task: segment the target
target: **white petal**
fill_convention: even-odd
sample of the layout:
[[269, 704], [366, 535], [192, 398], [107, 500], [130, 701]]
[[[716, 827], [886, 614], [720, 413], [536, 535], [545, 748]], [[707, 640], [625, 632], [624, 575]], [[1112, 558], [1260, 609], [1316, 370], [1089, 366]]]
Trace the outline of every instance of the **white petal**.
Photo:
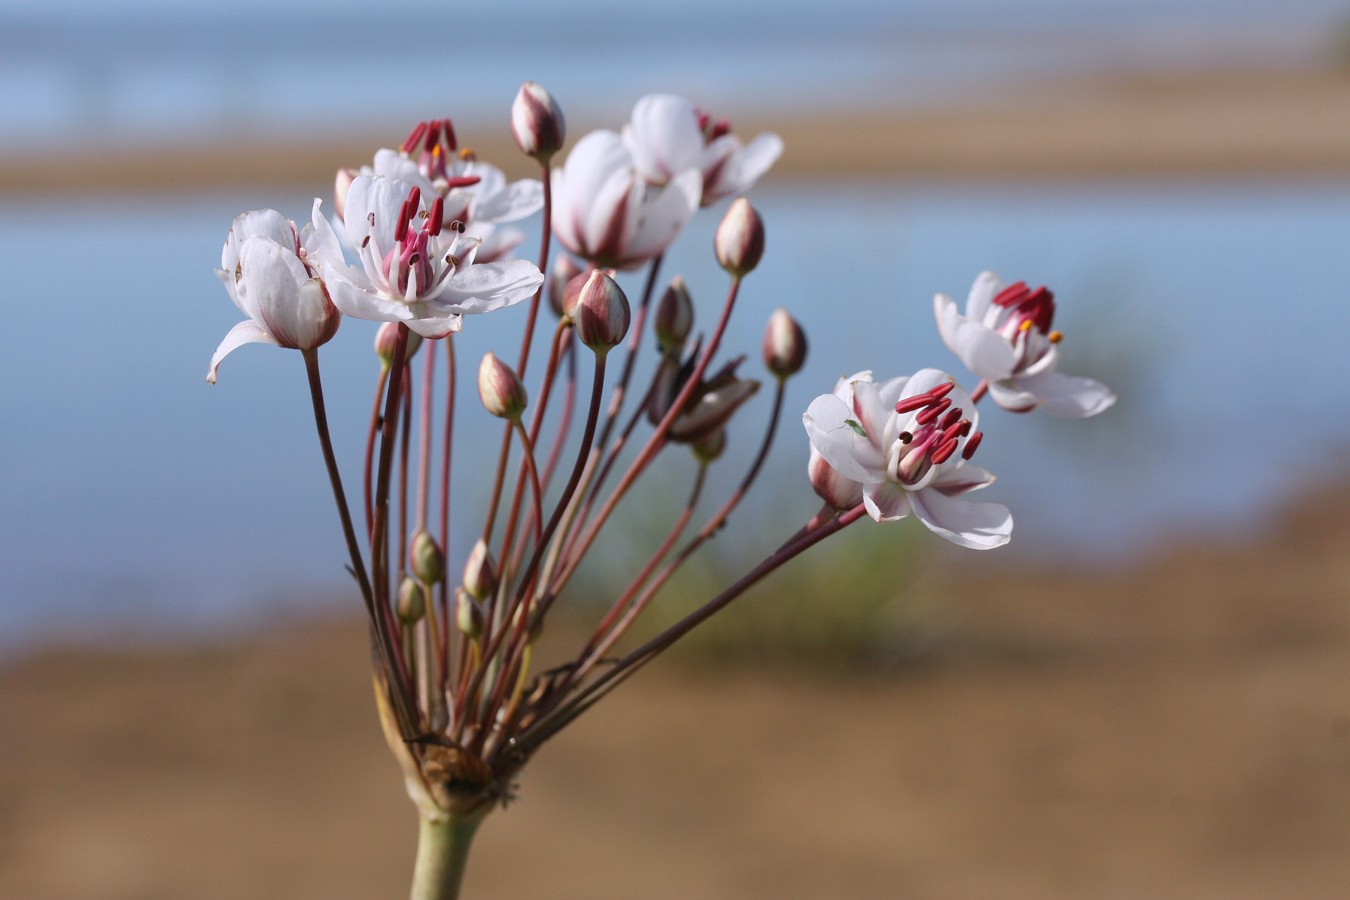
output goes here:
[[255, 342], [273, 344], [278, 343], [265, 332], [259, 324], [250, 319], [239, 323], [230, 330], [213, 355], [206, 378], [209, 383], [216, 383], [219, 365], [224, 358], [235, 349], [244, 344]]
[[977, 322], [982, 322], [991, 306], [993, 298], [1005, 287], [998, 278], [996, 274], [991, 271], [984, 271], [977, 277], [968, 296], [966, 311], [966, 316]]
[[974, 502], [952, 498], [936, 490], [927, 489], [913, 493], [911, 500], [916, 515], [931, 530], [956, 544], [973, 549], [992, 549], [1006, 544], [1010, 538], [1013, 523], [1009, 509], [999, 504]]
[[854, 417], [854, 412], [841, 400], [832, 394], [819, 396], [811, 403], [803, 417], [803, 423], [811, 443], [827, 462], [841, 475], [853, 481], [865, 483], [873, 483], [885, 480], [885, 460], [877, 448], [855, 429], [861, 428]]
[[894, 521], [905, 517], [910, 513], [912, 492], [906, 490], [896, 483], [887, 481], [882, 483], [865, 485], [863, 491], [863, 501], [868, 514], [877, 522]]
[[462, 316], [457, 313], [442, 317], [432, 316], [422, 316], [410, 320], [406, 323], [410, 329], [425, 338], [432, 339], [443, 338], [460, 331], [462, 327]]
[[630, 124], [624, 129], [624, 139], [633, 156], [636, 166], [645, 179], [662, 185], [684, 169], [701, 167], [704, 145], [696, 108], [686, 99], [671, 94], [653, 94], [642, 97], [635, 105]]
[[941, 467], [941, 471], [931, 483], [929, 487], [948, 496], [955, 496], [984, 488], [995, 482], [996, 476], [981, 467], [969, 464], [953, 465], [949, 462]]
[[483, 313], [513, 305], [532, 296], [545, 279], [533, 263], [520, 260], [506, 260], [500, 262], [476, 264], [462, 268], [449, 279], [445, 288], [428, 305], [448, 313]]
[[[858, 382], [853, 387], [853, 416], [864, 430], [869, 440], [879, 453], [884, 453], [888, 445], [884, 442], [888, 424], [892, 424], [896, 416], [894, 412], [894, 400], [889, 405], [882, 401], [877, 385], [869, 382]], [[898, 430], [892, 427], [891, 432]]]
[[304, 234], [304, 246], [311, 265], [321, 268], [324, 263], [331, 263], [337, 265], [345, 264], [345, 258], [340, 240], [335, 230], [323, 214], [321, 210], [322, 201], [316, 197], [313, 204], [311, 221]]
[[1031, 391], [1019, 389], [1019, 380], [992, 381], [989, 386], [989, 396], [999, 407], [1012, 412], [1028, 412], [1036, 408], [1039, 399]]
[[401, 301], [390, 299], [364, 289], [349, 278], [347, 272], [332, 266], [325, 266], [324, 272], [325, 280], [332, 302], [343, 314], [357, 318], [378, 321], [408, 321], [414, 317], [409, 305]]
[[312, 281], [305, 267], [293, 251], [280, 247], [268, 237], [254, 236], [244, 242], [240, 249], [241, 290], [255, 317], [280, 346], [295, 349], [317, 346], [329, 337], [322, 332], [331, 325], [331, 311], [321, 290], [304, 290], [303, 285]]
[[702, 188], [702, 176], [698, 169], [690, 169], [679, 174], [655, 197], [648, 195], [643, 202], [637, 230], [626, 249], [625, 258], [633, 267], [664, 251], [680, 233], [700, 204]]
[[1007, 339], [989, 328], [975, 317], [965, 317], [957, 313], [955, 304], [948, 296], [939, 294], [935, 298], [935, 311], [939, 332], [945, 345], [955, 354], [970, 371], [981, 378], [996, 380], [1009, 377], [1016, 363], [1016, 354]]
[[1040, 401], [1038, 408], [1051, 415], [1068, 418], [1085, 418], [1103, 412], [1115, 403], [1116, 395], [1104, 385], [1092, 379], [1048, 371], [1037, 375], [1015, 379], [1016, 384], [1035, 394]]
[[508, 185], [491, 195], [484, 197], [473, 208], [472, 217], [475, 222], [496, 223], [513, 222], [537, 212], [543, 206], [543, 190], [541, 181], [533, 179], [522, 179]]

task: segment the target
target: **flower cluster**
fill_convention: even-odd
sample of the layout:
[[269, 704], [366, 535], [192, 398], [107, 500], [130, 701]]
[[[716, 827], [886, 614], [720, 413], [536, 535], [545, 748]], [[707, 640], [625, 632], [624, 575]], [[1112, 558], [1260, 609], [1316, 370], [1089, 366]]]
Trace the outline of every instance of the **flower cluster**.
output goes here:
[[[1098, 382], [1059, 374], [1052, 294], [980, 275], [963, 316], [944, 294], [935, 300], [939, 333], [980, 382], [970, 393], [933, 367], [881, 382], [861, 371], [812, 401], [802, 418], [809, 442], [808, 482], [826, 503], [738, 580], [648, 641], [616, 655], [615, 650], [674, 573], [722, 529], [756, 482], [776, 434], [786, 384], [806, 363], [806, 335], [786, 309], [775, 310], [765, 329], [760, 356], [773, 385], [773, 403], [737, 486], [696, 529], [690, 523], [704, 502], [705, 470], [730, 458], [728, 431], [744, 422], [762, 390], [743, 354], [722, 354], [721, 344], [743, 285], [766, 255], [765, 224], [744, 196], [781, 154], [781, 140], [769, 133], [743, 144], [727, 123], [670, 94], [642, 97], [622, 131], [599, 130], [582, 137], [555, 168], [566, 138], [562, 112], [547, 90], [527, 82], [511, 108], [511, 135], [541, 177], [514, 181], [460, 146], [449, 119], [420, 122], [397, 148], [378, 150], [369, 164], [338, 172], [331, 219], [317, 198], [303, 230], [272, 209], [241, 214], [231, 227], [217, 274], [246, 320], [230, 331], [211, 359], [208, 380], [214, 382], [222, 359], [243, 343], [262, 342], [302, 351], [317, 428], [355, 580], [371, 623], [379, 715], [431, 841], [441, 827], [469, 830], [509, 794], [517, 772], [543, 743], [657, 655], [786, 562], [866, 516], [883, 523], [913, 515], [936, 533], [965, 548], [988, 549], [1008, 542], [1013, 522], [1007, 507], [966, 499], [995, 480], [972, 460], [983, 441], [977, 404], [985, 394], [1005, 409], [1088, 417], [1109, 408], [1115, 397]], [[687, 496], [650, 558], [612, 600], [574, 656], [545, 672], [534, 668], [534, 641], [621, 501], [678, 446], [688, 446], [695, 462]], [[478, 365], [477, 390], [484, 411], [500, 420], [501, 444], [495, 464], [470, 463], [490, 492], [480, 525], [449, 496], [456, 421], [456, 344], [466, 316], [497, 312], [524, 306], [519, 353], [488, 352]], [[380, 323], [373, 338], [379, 360], [360, 491], [364, 518], [352, 514], [329, 432], [317, 351], [336, 334], [342, 316]], [[657, 294], [663, 254], [695, 214], [732, 197], [716, 230], [711, 254], [728, 279], [712, 328], [695, 333], [696, 303], [678, 274]], [[453, 896], [447, 867], [432, 848], [420, 854], [414, 896]], [[510, 257], [522, 238], [510, 225], [546, 209], [538, 263]], [[452, 524], [477, 536], [461, 567], [447, 559]], [[557, 316], [547, 340], [534, 341], [544, 294]], [[625, 270], [646, 269], [635, 303], [620, 284]], [[638, 364], [648, 328], [658, 355], [645, 369]], [[570, 254], [550, 261], [552, 237]], [[666, 467], [667, 487], [688, 468]]]

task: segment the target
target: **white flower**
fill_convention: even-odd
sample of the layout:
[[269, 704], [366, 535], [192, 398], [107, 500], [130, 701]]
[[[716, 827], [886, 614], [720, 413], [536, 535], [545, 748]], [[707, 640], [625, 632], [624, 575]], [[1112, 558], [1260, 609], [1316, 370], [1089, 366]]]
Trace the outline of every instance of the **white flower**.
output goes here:
[[929, 529], [962, 546], [978, 549], [996, 548], [1008, 542], [1013, 521], [1006, 506], [956, 499], [962, 494], [989, 486], [995, 477], [982, 468], [967, 463], [981, 440], [976, 412], [968, 394], [940, 370], [928, 369], [875, 385], [867, 372], [812, 402], [802, 419], [812, 445], [841, 478], [861, 484], [864, 506], [876, 522], [898, 520], [913, 512]]
[[452, 123], [447, 119], [419, 123], [399, 150], [383, 149], [376, 152], [373, 163], [355, 171], [348, 169], [339, 172], [336, 193], [339, 218], [344, 216], [347, 193], [353, 180], [360, 175], [377, 175], [418, 187], [426, 198], [442, 197], [442, 228], [457, 227], [461, 234], [481, 240], [476, 259], [484, 263], [506, 257], [525, 237], [518, 229], [496, 229], [499, 225], [517, 221], [537, 212], [543, 206], [543, 187], [540, 181], [528, 178], [510, 182], [499, 168], [480, 160], [470, 151], [457, 149]]
[[1055, 308], [1053, 294], [1044, 287], [1030, 289], [1023, 281], [1005, 287], [991, 271], [978, 276], [969, 294], [965, 315], [959, 314], [955, 303], [949, 295], [936, 294], [934, 305], [939, 331], [945, 344], [977, 376], [988, 381], [991, 398], [1000, 406], [1013, 412], [1026, 412], [1037, 408], [1060, 417], [1079, 418], [1095, 415], [1108, 409], [1117, 399], [1107, 387], [1091, 379], [1057, 373], [1059, 332], [1051, 330]]
[[316, 240], [309, 226], [301, 234], [290, 220], [271, 209], [243, 213], [235, 218], [223, 248], [221, 268], [215, 271], [235, 305], [248, 317], [229, 332], [212, 357], [206, 380], [215, 384], [219, 364], [225, 356], [244, 343], [261, 342], [292, 349], [310, 350], [330, 340], [340, 325], [340, 315], [330, 298], [310, 256]]
[[781, 154], [784, 145], [778, 135], [770, 133], [761, 134], [744, 147], [731, 130], [726, 120], [714, 120], [684, 98], [667, 94], [653, 94], [641, 98], [635, 106], [630, 123], [624, 128], [623, 137], [643, 178], [655, 184], [664, 184], [686, 169], [699, 168], [703, 179], [701, 205], [708, 206], [723, 198], [745, 192], [769, 169]]
[[314, 205], [313, 226], [318, 243], [316, 250], [333, 302], [347, 315], [371, 320], [401, 322], [425, 337], [438, 338], [460, 330], [462, 315], [488, 312], [510, 306], [532, 295], [544, 279], [533, 263], [516, 260], [475, 263], [479, 240], [444, 227], [444, 199], [438, 194], [428, 207], [421, 189], [383, 176], [361, 175], [353, 180], [346, 194], [343, 226], [348, 245], [354, 248], [360, 266], [346, 264], [338, 237], [321, 213], [318, 200]]
[[552, 223], [555, 235], [567, 250], [601, 268], [633, 269], [665, 251], [698, 208], [702, 187], [701, 175], [695, 167], [677, 173], [664, 185], [651, 184], [640, 177], [630, 153], [617, 132], [597, 130], [583, 137], [570, 152], [563, 167], [553, 169], [553, 202]]

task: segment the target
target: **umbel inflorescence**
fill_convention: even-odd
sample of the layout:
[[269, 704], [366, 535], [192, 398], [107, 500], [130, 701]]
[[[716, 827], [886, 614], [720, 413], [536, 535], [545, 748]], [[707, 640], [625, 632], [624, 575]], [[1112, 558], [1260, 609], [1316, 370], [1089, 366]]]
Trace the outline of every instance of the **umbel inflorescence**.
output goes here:
[[[739, 293], [765, 251], [765, 225], [743, 195], [775, 163], [783, 144], [769, 133], [744, 144], [728, 125], [675, 95], [644, 96], [621, 132], [592, 131], [553, 168], [566, 136], [562, 113], [546, 90], [526, 83], [513, 104], [510, 129], [519, 147], [540, 166], [540, 180], [508, 181], [501, 170], [460, 147], [449, 119], [421, 122], [397, 149], [379, 149], [370, 164], [338, 172], [332, 204], [317, 199], [302, 229], [273, 209], [242, 213], [229, 231], [217, 274], [245, 318], [220, 343], [206, 377], [214, 383], [223, 357], [249, 341], [302, 351], [317, 427], [355, 579], [369, 618], [377, 702], [386, 734], [424, 823], [413, 896], [454, 896], [472, 826], [507, 795], [513, 777], [543, 743], [671, 644], [787, 561], [866, 515], [881, 523], [912, 515], [955, 544], [983, 550], [1007, 543], [1013, 523], [1007, 508], [966, 498], [995, 479], [973, 461], [982, 442], [977, 405], [984, 396], [1006, 409], [1083, 418], [1108, 409], [1115, 397], [1096, 381], [1059, 374], [1052, 293], [979, 275], [963, 315], [945, 294], [934, 301], [940, 336], [978, 381], [970, 392], [935, 367], [883, 381], [859, 371], [812, 401], [802, 418], [809, 442], [808, 481], [824, 504], [736, 582], [645, 643], [620, 651], [621, 641], [670, 578], [736, 511], [756, 480], [776, 433], [786, 381], [803, 367], [807, 338], [782, 308], [767, 323], [760, 354], [774, 385], [771, 409], [738, 486], [695, 528], [707, 469], [721, 459], [729, 426], [746, 418], [761, 382], [745, 374], [744, 355], [723, 353], [722, 342]], [[654, 477], [676, 445], [686, 445], [697, 459], [697, 475], [664, 534], [567, 663], [541, 672], [532, 659], [536, 638], [623, 498], [643, 479]], [[379, 361], [356, 515], [352, 512], [328, 430], [318, 355], [346, 317], [371, 321]], [[515, 315], [521, 323], [521, 344], [489, 353], [477, 363], [478, 400], [503, 423], [496, 460], [471, 462], [491, 486], [486, 509], [464, 508], [449, 496], [460, 377], [454, 337], [473, 315]], [[681, 276], [659, 288], [662, 256], [694, 215], [727, 200], [712, 251], [729, 282], [707, 334], [694, 334], [695, 304]], [[511, 258], [522, 237], [510, 224], [543, 211], [538, 263]], [[452, 525], [480, 535], [468, 557], [452, 565], [444, 553]], [[645, 269], [633, 304], [618, 280]], [[555, 315], [541, 327], [538, 311], [546, 296]], [[643, 362], [640, 350], [651, 339], [656, 358]]]

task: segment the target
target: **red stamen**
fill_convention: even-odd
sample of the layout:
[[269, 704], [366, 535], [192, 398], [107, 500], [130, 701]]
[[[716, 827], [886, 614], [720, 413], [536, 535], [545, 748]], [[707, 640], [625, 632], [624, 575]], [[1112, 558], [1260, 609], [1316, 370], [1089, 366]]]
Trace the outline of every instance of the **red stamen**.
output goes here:
[[462, 187], [471, 186], [477, 184], [481, 181], [481, 176], [460, 176], [446, 179], [446, 190]]
[[943, 463], [949, 459], [955, 451], [959, 443], [958, 438], [952, 437], [941, 444], [932, 453], [930, 457], [932, 464], [937, 465]]
[[962, 419], [956, 432], [962, 436], [966, 436], [970, 434], [972, 427], [972, 422], [968, 419]]
[[970, 460], [982, 441], [983, 433], [977, 431], [969, 437], [964, 446], [962, 453], [962, 458], [966, 460]]
[[895, 404], [895, 412], [900, 413], [905, 413], [926, 407], [933, 403], [935, 399], [929, 392], [902, 399]]
[[954, 382], [945, 382], [930, 390], [929, 395], [935, 400], [943, 397], [956, 387]]
[[993, 302], [997, 306], [1008, 307], [1019, 305], [1032, 295], [1025, 281], [1019, 281], [1005, 288], [994, 297]]
[[943, 418], [938, 426], [940, 430], [946, 431], [950, 429], [961, 420], [963, 409], [956, 407], [949, 410]]
[[913, 433], [906, 431], [899, 433], [898, 438], [900, 442], [907, 445], [911, 443], [914, 437]]
[[918, 413], [915, 418], [915, 422], [920, 425], [929, 425], [938, 419], [953, 404], [950, 399], [944, 398]]
[[429, 152], [439, 143], [441, 132], [441, 120], [434, 120], [429, 123], [428, 131], [425, 136], [424, 151]]
[[424, 121], [418, 123], [409, 136], [404, 142], [401, 147], [401, 151], [405, 154], [411, 153], [421, 142], [428, 128], [428, 123]]
[[404, 239], [407, 233], [408, 221], [411, 214], [409, 200], [405, 200], [402, 204], [400, 214], [395, 226], [394, 237], [395, 241], [401, 243]]
[[437, 196], [433, 203], [429, 216], [429, 220], [427, 230], [430, 235], [434, 236], [439, 235], [442, 229], [443, 217], [443, 210], [444, 202], [442, 197]]
[[410, 190], [407, 200], [408, 208], [408, 217], [415, 213], [420, 203], [420, 188], [413, 186]]

